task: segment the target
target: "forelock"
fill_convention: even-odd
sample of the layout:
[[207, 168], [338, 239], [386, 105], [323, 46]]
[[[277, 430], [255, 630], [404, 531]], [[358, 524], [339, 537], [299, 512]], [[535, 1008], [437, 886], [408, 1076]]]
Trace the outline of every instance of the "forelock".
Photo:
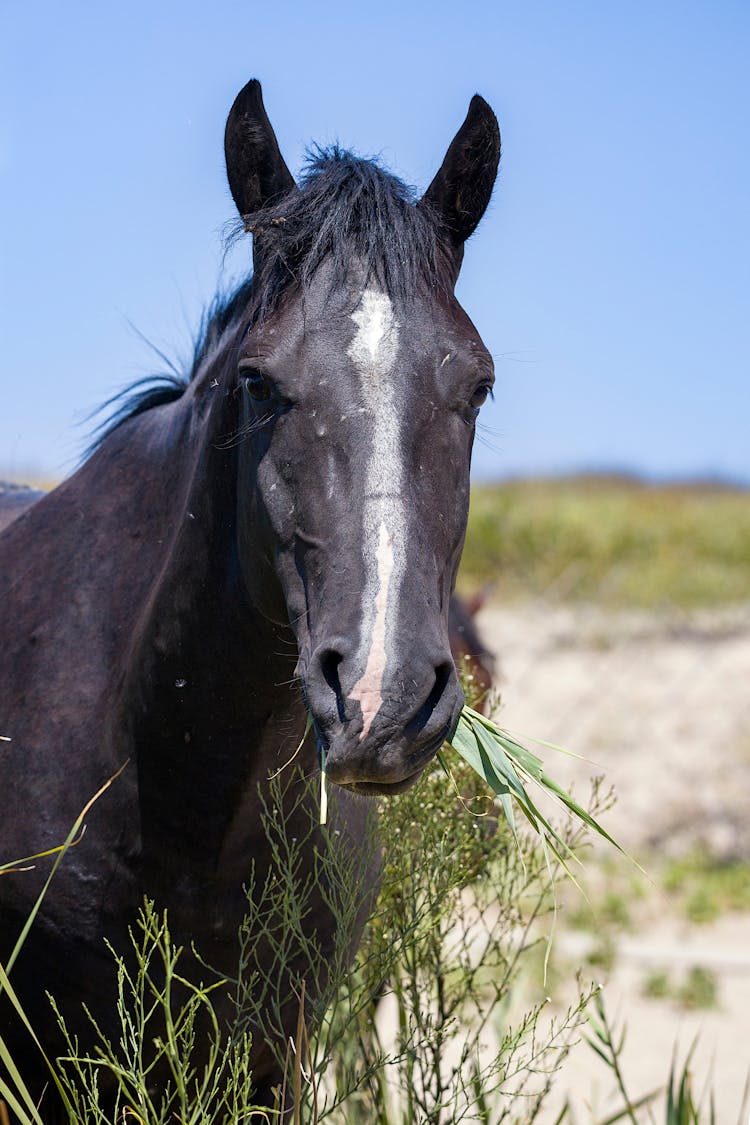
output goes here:
[[310, 151], [299, 186], [272, 207], [242, 217], [244, 228], [252, 233], [255, 241], [255, 320], [273, 309], [283, 294], [307, 287], [324, 262], [331, 290], [344, 284], [355, 261], [363, 274], [363, 284], [380, 288], [397, 305], [407, 304], [419, 290], [448, 291], [451, 285], [450, 266], [435, 216], [424, 203], [417, 207], [415, 192], [372, 159], [365, 159], [335, 147]]

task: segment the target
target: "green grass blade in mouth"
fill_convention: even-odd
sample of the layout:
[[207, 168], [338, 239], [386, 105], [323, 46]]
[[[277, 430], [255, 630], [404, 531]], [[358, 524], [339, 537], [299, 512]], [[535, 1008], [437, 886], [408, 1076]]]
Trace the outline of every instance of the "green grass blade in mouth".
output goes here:
[[532, 826], [568, 870], [565, 861], [573, 857], [569, 847], [538, 808], [528, 790], [526, 781], [532, 781], [563, 805], [567, 811], [624, 854], [624, 850], [599, 822], [547, 773], [541, 759], [501, 729], [490, 719], [466, 705], [462, 711], [454, 736], [447, 745], [456, 751], [476, 772], [496, 795], [514, 835], [516, 830], [512, 810], [511, 797], [515, 800]]

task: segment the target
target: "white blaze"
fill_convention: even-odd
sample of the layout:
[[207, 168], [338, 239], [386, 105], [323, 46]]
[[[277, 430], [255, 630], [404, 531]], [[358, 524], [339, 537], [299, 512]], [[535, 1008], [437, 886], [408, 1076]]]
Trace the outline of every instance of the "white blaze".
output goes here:
[[[385, 525], [381, 522], [378, 547], [376, 556], [377, 566], [377, 590], [374, 603], [375, 612], [369, 642], [369, 649], [364, 673], [350, 693], [351, 698], [360, 702], [363, 718], [363, 725], [359, 740], [366, 737], [373, 721], [382, 704], [382, 685], [387, 661], [386, 640], [386, 614], [389, 589], [394, 567], [393, 541]], [[371, 585], [368, 581], [367, 594], [371, 597]], [[370, 606], [363, 606], [363, 610], [370, 610]]]
[[362, 604], [362, 632], [357, 662], [365, 671], [350, 693], [350, 698], [360, 702], [364, 725], [360, 737], [365, 738], [383, 701], [382, 690], [389, 651], [388, 609], [398, 591], [404, 564], [405, 521], [402, 497], [403, 473], [400, 433], [400, 420], [393, 381], [390, 377], [398, 351], [399, 328], [388, 295], [369, 287], [364, 292], [359, 306], [352, 316], [358, 330], [347, 352], [359, 370], [364, 406], [372, 421], [372, 437], [366, 472], [363, 519], [366, 580]]

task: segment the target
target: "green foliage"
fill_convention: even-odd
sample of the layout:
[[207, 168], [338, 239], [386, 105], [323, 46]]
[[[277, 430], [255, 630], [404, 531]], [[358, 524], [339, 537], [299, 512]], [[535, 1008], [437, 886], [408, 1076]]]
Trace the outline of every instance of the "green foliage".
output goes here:
[[694, 966], [689, 971], [684, 981], [676, 993], [676, 998], [685, 1008], [700, 1009], [708, 1009], [718, 1007], [718, 988], [715, 974], [710, 970], [701, 966]]
[[617, 946], [611, 935], [605, 932], [599, 937], [586, 956], [586, 964], [591, 968], [609, 974], [613, 969], [617, 960]]
[[[573, 822], [591, 829], [618, 850], [623, 850], [592, 814], [550, 776], [541, 759], [500, 728], [489, 718], [467, 705], [462, 709], [456, 729], [445, 749], [450, 748], [471, 767], [490, 792], [495, 794], [513, 836], [517, 836], [514, 806], [519, 809], [539, 838], [545, 855], [552, 854], [570, 876], [568, 860], [576, 858], [564, 839], [541, 811], [530, 792], [530, 783], [552, 798], [572, 816]], [[444, 751], [437, 754], [445, 773], [450, 777], [453, 759], [446, 759]]]
[[643, 995], [650, 999], [661, 1000], [668, 999], [672, 994], [672, 987], [669, 975], [662, 970], [655, 970], [648, 973], [644, 979], [642, 986], [642, 991]]
[[[112, 1042], [91, 1019], [91, 1046], [66, 1035], [67, 1053], [50, 1065], [70, 1125], [100, 1125], [132, 1119], [147, 1125], [177, 1121], [197, 1125], [229, 1125], [259, 1118], [248, 1067], [250, 1034], [267, 1042], [286, 1078], [265, 1118], [273, 1121], [284, 1105], [295, 1123], [368, 1121], [378, 1125], [449, 1125], [458, 1121], [531, 1122], [536, 1118], [583, 1015], [590, 993], [584, 988], [570, 1010], [550, 1021], [544, 1000], [512, 1018], [519, 974], [537, 959], [539, 923], [551, 910], [551, 877], [560, 873], [530, 832], [511, 833], [477, 773], [459, 760], [453, 770], [454, 787], [437, 768], [406, 794], [381, 804], [379, 829], [373, 816], [368, 832], [369, 848], [353, 848], [334, 796], [328, 825], [318, 825], [316, 779], [302, 781], [292, 769], [270, 783], [264, 811], [268, 863], [251, 873], [237, 976], [229, 981], [204, 966], [206, 985], [183, 972], [183, 951], [172, 943], [166, 916], [147, 902], [132, 933], [132, 950], [114, 955], [120, 1034]], [[211, 999], [218, 989], [235, 997], [235, 1016], [228, 1026], [218, 1025]], [[8, 1083], [0, 1093], [23, 1125], [41, 1125], [34, 1103], [7, 1097]], [[579, 847], [583, 828], [572, 823], [558, 832], [565, 851]], [[324, 945], [318, 931], [321, 904], [335, 922], [333, 944]], [[382, 859], [381, 888], [374, 908], [367, 891], [372, 867]], [[309, 829], [293, 838], [286, 823], [302, 809], [309, 810]], [[208, 1058], [196, 1059], [198, 1035], [209, 1045]], [[372, 913], [352, 965], [364, 915], [372, 907]]]
[[[563, 897], [566, 924], [572, 928], [610, 937], [617, 933], [634, 931], [642, 921], [639, 915], [639, 907], [647, 895], [648, 878], [640, 867], [616, 862], [610, 853], [598, 853], [591, 863], [586, 863], [584, 885], [587, 897], [583, 898], [578, 889], [564, 890]], [[609, 793], [609, 804], [613, 799], [613, 794]]]
[[626, 1038], [626, 1028], [616, 1028], [609, 1019], [604, 1002], [602, 991], [600, 989], [594, 997], [595, 1014], [589, 1012], [588, 1021], [592, 1033], [587, 1039], [589, 1046], [611, 1071], [614, 1077], [618, 1091], [624, 1103], [623, 1109], [600, 1124], [612, 1125], [616, 1122], [628, 1119], [634, 1125], [638, 1125], [636, 1113], [639, 1108], [649, 1105], [657, 1095], [658, 1090], [646, 1095], [634, 1103], [630, 1099], [624, 1080], [621, 1058]]
[[629, 930], [632, 926], [631, 912], [626, 898], [613, 889], [605, 892], [599, 905], [601, 919], [604, 925], [619, 930]]
[[[324, 825], [319, 822], [316, 778], [302, 779], [292, 764], [271, 780], [262, 798], [266, 844], [262, 863], [249, 872], [246, 915], [239, 933], [238, 975], [229, 980], [198, 959], [211, 983], [191, 980], [181, 968], [184, 952], [171, 941], [167, 917], [147, 901], [131, 934], [132, 951], [113, 951], [120, 1035], [113, 1043], [90, 1014], [92, 1046], [71, 1038], [58, 1012], [68, 1051], [50, 1067], [71, 1125], [100, 1125], [133, 1117], [144, 1125], [226, 1125], [259, 1117], [248, 1062], [252, 1037], [263, 1041], [285, 1077], [265, 1118], [291, 1109], [294, 1123], [366, 1121], [379, 1125], [446, 1125], [467, 1119], [488, 1122], [534, 1121], [592, 994], [581, 988], [577, 1002], [557, 1020], [548, 1020], [545, 999], [511, 1020], [515, 990], [522, 968], [538, 963], [539, 923], [554, 906], [554, 882], [591, 827], [606, 836], [595, 820], [600, 808], [583, 809], [546, 776], [539, 759], [469, 708], [463, 718], [461, 753], [451, 763], [448, 780], [437, 767], [405, 794], [380, 804], [378, 820], [374, 803], [364, 836], [353, 839], [336, 790]], [[524, 788], [524, 778], [555, 794], [575, 816], [559, 828], [540, 813]], [[220, 1026], [212, 1001], [217, 990], [234, 998], [234, 1019]], [[535, 832], [520, 831], [508, 809], [511, 793]], [[373, 873], [380, 867], [379, 894], [373, 892]], [[30, 1102], [28, 1120], [40, 1125]], [[199, 1036], [209, 1051], [196, 1052]]]
[[[172, 943], [165, 913], [160, 915], [148, 900], [140, 911], [136, 931], [131, 931], [134, 971], [129, 968], [130, 959], [113, 953], [117, 976], [117, 1008], [121, 1026], [119, 1042], [112, 1043], [89, 1015], [96, 1040], [94, 1048], [84, 1052], [66, 1031], [64, 1019], [58, 1014], [69, 1053], [56, 1061], [67, 1098], [71, 1125], [105, 1125], [109, 1121], [126, 1121], [131, 1117], [145, 1125], [167, 1125], [178, 1120], [182, 1125], [231, 1125], [236, 1122], [266, 1119], [266, 1114], [253, 1105], [252, 1078], [248, 1064], [251, 1041], [249, 1033], [223, 1036], [211, 1002], [211, 992], [225, 983], [217, 980], [209, 987], [194, 983], [178, 972], [183, 950]], [[208, 1059], [201, 1067], [193, 1063], [198, 1035], [208, 1042]], [[115, 1089], [113, 1113], [111, 1089]]]
[[[367, 867], [348, 850], [345, 827], [337, 827], [334, 803], [326, 827], [311, 817], [308, 833], [290, 850], [281, 812], [281, 789], [263, 813], [274, 865], [262, 881], [256, 876], [248, 890], [249, 913], [243, 932], [242, 972], [234, 983], [238, 1027], [261, 1026], [284, 1072], [287, 1101], [291, 1090], [300, 1121], [365, 1121], [380, 1125], [446, 1124], [463, 1120], [530, 1121], [536, 1116], [583, 1013], [589, 993], [584, 989], [574, 1007], [542, 1032], [540, 1018], [546, 1003], [537, 1004], [516, 1023], [509, 1022], [511, 999], [521, 967], [538, 944], [535, 924], [551, 908], [548, 860], [526, 832], [513, 840], [476, 773], [459, 761], [451, 790], [440, 770], [431, 772], [413, 789], [381, 805], [379, 835], [385, 845], [380, 894], [361, 941], [353, 967], [348, 967], [357, 928]], [[313, 924], [312, 905], [322, 893], [337, 920], [334, 948], [322, 949]], [[291, 1043], [281, 1033], [291, 994], [298, 1008], [298, 1031]], [[565, 847], [575, 847], [579, 837], [565, 830]], [[303, 870], [297, 854], [315, 857]], [[264, 935], [260, 952], [256, 935]]]
[[519, 481], [473, 488], [468, 531], [461, 569], [462, 582], [474, 589], [478, 583], [496, 581], [504, 596], [543, 595], [556, 600], [594, 600], [604, 605], [651, 608], [669, 604], [689, 608], [746, 600], [750, 584], [750, 492], [709, 486], [651, 487], [626, 478], [573, 477], [565, 479]]
[[692, 966], [681, 982], [676, 983], [671, 976], [663, 971], [654, 971], [648, 974], [644, 980], [642, 988], [643, 994], [651, 999], [672, 1000], [687, 1009], [709, 1009], [718, 1007], [718, 982], [714, 972], [702, 966]]

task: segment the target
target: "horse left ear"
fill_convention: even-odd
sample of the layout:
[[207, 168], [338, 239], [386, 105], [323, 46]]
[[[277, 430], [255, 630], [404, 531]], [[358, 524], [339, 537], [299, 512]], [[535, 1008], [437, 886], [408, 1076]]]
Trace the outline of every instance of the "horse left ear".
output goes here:
[[260, 83], [254, 78], [238, 94], [228, 116], [225, 132], [225, 157], [230, 190], [241, 216], [248, 215], [278, 200], [294, 188], [295, 182], [284, 161], [263, 103]]
[[456, 250], [460, 251], [464, 242], [475, 230], [489, 203], [497, 173], [501, 149], [499, 126], [494, 113], [486, 101], [478, 95], [473, 96], [465, 120], [451, 143], [440, 169], [422, 198], [438, 215]]

